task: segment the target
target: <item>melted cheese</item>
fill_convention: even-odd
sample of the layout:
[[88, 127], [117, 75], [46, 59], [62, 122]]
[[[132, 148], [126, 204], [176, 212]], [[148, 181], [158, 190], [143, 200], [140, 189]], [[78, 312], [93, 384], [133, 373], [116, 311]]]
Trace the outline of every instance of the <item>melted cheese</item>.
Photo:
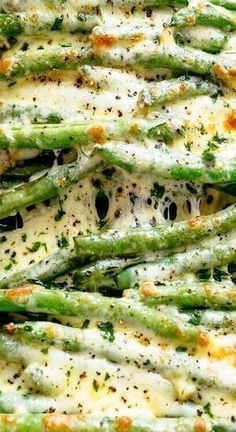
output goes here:
[[[92, 355], [63, 353], [55, 348], [50, 348], [46, 356], [37, 347], [29, 348], [22, 344], [22, 352], [29, 365], [24, 370], [18, 365], [1, 360], [0, 389], [3, 394], [11, 397], [15, 391], [15, 407], [18, 412], [45, 410], [47, 391], [37, 379], [38, 370], [47, 377], [48, 381], [55, 391], [55, 396], [51, 398], [51, 410], [69, 413], [89, 413], [154, 415], [158, 416], [193, 415], [210, 402], [213, 415], [228, 418], [236, 414], [236, 401], [232, 395], [203, 387], [200, 392], [186, 377], [183, 371], [172, 383], [154, 372], [141, 370], [133, 365], [118, 365]], [[96, 174], [65, 191], [59, 200], [51, 200], [49, 207], [43, 203], [30, 210], [25, 209], [21, 213], [24, 224], [23, 228], [3, 234], [0, 252], [1, 277], [22, 269], [57, 251], [60, 238], [64, 235], [72, 246], [73, 237], [81, 233], [98, 232], [99, 219], [95, 205], [97, 179], [110, 200], [106, 218], [108, 226], [118, 230], [131, 226], [154, 225], [170, 220], [181, 220], [204, 213], [213, 212], [227, 204], [231, 198], [211, 190], [212, 202], [204, 201], [201, 187], [193, 184], [194, 193], [190, 192], [185, 183], [135, 176], [116, 170], [111, 180], [100, 174]], [[54, 71], [37, 77], [20, 79], [10, 88], [1, 83], [0, 103], [3, 108], [15, 104], [27, 108], [24, 116], [6, 120], [5, 130], [10, 132], [12, 123], [16, 125], [23, 124], [27, 131], [30, 121], [27, 107], [38, 109], [46, 116], [52, 109], [62, 114], [67, 122], [99, 117], [115, 118], [138, 114], [138, 93], [154, 79], [161, 76], [171, 76], [170, 72], [162, 70], [147, 73], [129, 70], [86, 66], [73, 72], [62, 72]], [[236, 108], [235, 94], [229, 89], [216, 100], [208, 96], [200, 96], [148, 109], [146, 116], [187, 122], [186, 133], [172, 144], [177, 149], [201, 153], [216, 134], [225, 138], [220, 150], [235, 156], [235, 127], [230, 128], [228, 120]], [[125, 9], [112, 8], [106, 4], [102, 8], [103, 30], [108, 36], [115, 33], [116, 38], [122, 37], [122, 44], [109, 48], [109, 54], [114, 58], [119, 58], [123, 55], [130, 58], [134, 50], [156, 50], [156, 34], [165, 45], [174, 43], [172, 31], [163, 29], [163, 24], [169, 21], [172, 12], [170, 8], [154, 10], [150, 16], [139, 7], [133, 13]], [[5, 0], [0, 3], [6, 11], [19, 10], [23, 12], [37, 13], [40, 5], [41, 13], [61, 12], [61, 7], [69, 15], [101, 5], [97, 0], [82, 1], [70, 0], [58, 8], [57, 1]], [[235, 334], [224, 335], [212, 330], [211, 344], [195, 353], [195, 358], [205, 361], [211, 356], [223, 362], [221, 373], [224, 377], [224, 368], [235, 366]], [[35, 38], [22, 36], [12, 51], [17, 53], [26, 40], [30, 50], [36, 50], [40, 44], [47, 45], [49, 37]], [[64, 43], [82, 44], [80, 36], [50, 34], [50, 44]], [[148, 333], [150, 347], [155, 350], [160, 346], [165, 350], [174, 350], [178, 347]], [[144, 37], [139, 40], [131, 37], [132, 52], [128, 53], [122, 28], [132, 28]], [[129, 335], [132, 351], [136, 352], [137, 331], [117, 325], [115, 330]], [[233, 33], [228, 40], [224, 54], [230, 56], [234, 52], [236, 37]], [[156, 181], [163, 189], [163, 196], [159, 198], [152, 192]], [[65, 317], [64, 322], [73, 326], [80, 324], [77, 320]], [[34, 395], [29, 401], [22, 402], [22, 396], [30, 392]], [[79, 156], [83, 153], [90, 155], [91, 148], [78, 149]], [[31, 250], [35, 241], [41, 241], [41, 247], [35, 251]], [[32, 156], [26, 153], [18, 153], [17, 159]], [[64, 213], [60, 220], [55, 219], [61, 207]], [[116, 6], [124, 3], [118, 0], [113, 2]], [[40, 397], [35, 394], [37, 388], [41, 393]], [[189, 398], [196, 403], [186, 402]], [[231, 236], [225, 236], [227, 242]], [[152, 141], [145, 143], [154, 145]]]

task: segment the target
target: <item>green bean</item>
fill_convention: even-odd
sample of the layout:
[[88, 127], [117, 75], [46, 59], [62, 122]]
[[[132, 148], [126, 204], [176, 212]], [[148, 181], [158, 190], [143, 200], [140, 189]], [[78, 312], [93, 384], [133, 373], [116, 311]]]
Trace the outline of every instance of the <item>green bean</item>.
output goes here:
[[158, 261], [134, 266], [128, 268], [121, 272], [117, 277], [117, 282], [120, 289], [125, 289], [137, 287], [147, 281], [156, 283], [170, 280], [177, 276], [179, 276], [183, 273], [197, 272], [198, 270], [219, 267], [226, 265], [236, 260], [236, 245], [234, 241], [225, 243], [221, 242], [220, 243], [208, 248], [203, 248], [193, 249], [189, 251], [169, 256]]
[[0, 311], [5, 312], [36, 312], [48, 313], [52, 315], [63, 315], [74, 316], [86, 319], [92, 317], [115, 323], [121, 320], [129, 324], [143, 327], [152, 331], [157, 335], [181, 341], [181, 343], [197, 345], [200, 341], [202, 332], [195, 326], [180, 322], [177, 322], [167, 315], [135, 302], [124, 299], [109, 298], [96, 293], [74, 292], [64, 292], [60, 290], [47, 290], [39, 286], [25, 286], [17, 289], [0, 290]]
[[135, 298], [136, 301], [140, 301], [149, 306], [153, 306], [161, 304], [172, 305], [189, 308], [202, 308], [217, 309], [236, 310], [236, 286], [231, 282], [224, 282], [220, 283], [207, 281], [208, 282], [196, 282], [187, 280], [185, 281], [179, 281], [165, 284], [164, 286], [156, 287], [148, 284], [143, 286], [137, 291], [127, 290], [126, 294], [126, 298]]
[[214, 161], [209, 162], [204, 160], [204, 155], [196, 155], [189, 153], [185, 153], [172, 150], [159, 148], [147, 149], [141, 145], [131, 144], [128, 146], [123, 143], [115, 143], [111, 142], [103, 146], [96, 146], [96, 150], [107, 163], [121, 168], [131, 173], [146, 174], [159, 178], [190, 181], [201, 183], [208, 183], [212, 184], [226, 182], [234, 183], [236, 180], [236, 164], [235, 159], [221, 155], [214, 156]]
[[143, 417], [135, 417], [131, 416], [127, 417], [90, 417], [82, 419], [75, 415], [43, 414], [12, 414], [7, 416], [4, 415], [0, 416], [0, 432], [63, 432], [69, 428], [71, 432], [123, 432], [125, 428], [129, 427], [129, 432], [164, 432], [169, 429], [172, 432], [194, 432], [201, 427], [206, 432], [211, 432], [219, 430], [226, 432], [234, 432], [234, 424], [223, 419], [211, 420], [204, 418], [195, 417], [185, 418], [173, 418], [171, 419], [163, 418], [156, 419]]
[[188, 77], [182, 76], [176, 79], [163, 80], [157, 83], [148, 85], [140, 92], [139, 99], [138, 103], [141, 108], [147, 106], [154, 106], [163, 105], [167, 103], [178, 101], [179, 99], [183, 99], [192, 97], [200, 95], [208, 95], [214, 96], [218, 94], [219, 88], [215, 85], [198, 77]]
[[102, 165], [98, 162], [94, 160], [90, 162], [77, 163], [77, 162], [52, 168], [48, 173], [43, 175], [39, 178], [28, 183], [17, 186], [11, 190], [0, 195], [0, 218], [3, 218], [30, 205], [38, 203], [50, 198], [55, 198], [60, 194], [62, 190], [72, 184], [81, 180]]
[[[101, 234], [83, 235], [78, 236], [74, 239], [77, 257], [82, 260], [87, 259], [100, 259], [121, 256], [141, 256], [150, 252], [154, 252], [171, 249], [181, 246], [196, 243], [207, 236], [219, 234], [234, 228], [236, 224], [236, 205], [231, 206], [212, 215], [197, 217], [186, 221], [161, 224], [154, 228], [132, 228], [117, 231], [109, 230]], [[94, 269], [87, 267], [87, 275], [94, 273]], [[86, 270], [82, 273], [86, 276]], [[103, 270], [98, 267], [97, 270]], [[107, 268], [105, 264], [104, 270]]]
[[203, 50], [203, 51], [214, 54], [218, 53], [223, 50], [227, 42], [228, 38], [226, 33], [219, 29], [205, 26], [201, 27], [198, 26], [194, 27], [185, 27], [178, 30], [175, 34], [175, 40], [179, 45], [184, 45]]
[[217, 27], [222, 29], [226, 31], [231, 31], [236, 29], [236, 17], [233, 12], [222, 9], [208, 3], [195, 8], [191, 7], [183, 8], [174, 13], [171, 21], [171, 25], [175, 27], [180, 27], [200, 25]]
[[51, 124], [42, 124], [32, 125], [25, 130], [25, 126], [11, 126], [7, 125], [6, 129], [1, 126], [0, 135], [0, 148], [32, 148], [47, 149], [70, 148], [77, 145], [85, 146], [94, 143], [102, 143], [109, 139], [120, 140], [128, 139], [128, 137], [142, 138], [146, 137], [155, 139], [162, 138], [167, 141], [175, 138], [181, 134], [181, 127], [176, 128], [172, 122], [128, 118], [123, 120], [111, 120], [101, 119], [84, 121], [76, 123], [63, 123], [55, 125]]

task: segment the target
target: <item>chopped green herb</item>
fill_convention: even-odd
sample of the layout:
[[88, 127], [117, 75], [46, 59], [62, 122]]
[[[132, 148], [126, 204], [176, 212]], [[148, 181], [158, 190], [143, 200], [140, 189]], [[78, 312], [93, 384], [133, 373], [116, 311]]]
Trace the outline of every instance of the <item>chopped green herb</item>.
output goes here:
[[63, 16], [59, 17], [56, 17], [56, 18], [51, 28], [51, 31], [60, 31], [62, 30]]
[[54, 215], [54, 219], [56, 222], [60, 221], [65, 214], [66, 213], [63, 209], [62, 206], [62, 202], [63, 202], [59, 197], [59, 208], [55, 216]]
[[25, 242], [26, 242], [27, 236], [27, 235], [25, 232], [21, 237], [22, 241]]
[[69, 242], [67, 238], [67, 236], [66, 238], [62, 232], [61, 238], [59, 240], [58, 238], [57, 244], [59, 248], [65, 248], [69, 246]]
[[82, 329], [84, 329], [88, 328], [90, 322], [91, 321], [87, 319], [83, 322], [82, 327]]
[[216, 133], [212, 140], [208, 141], [207, 146], [207, 147], [202, 153], [202, 159], [207, 162], [214, 162], [215, 160], [215, 156], [214, 152], [219, 149], [220, 145], [225, 141], [225, 138], [218, 135], [218, 133]]
[[207, 403], [203, 408], [205, 414], [208, 414], [212, 419], [213, 417], [211, 410], [211, 404], [209, 403]]
[[99, 384], [98, 383], [94, 378], [93, 383], [93, 387], [96, 392], [97, 392], [99, 388]]
[[30, 45], [26, 42], [25, 41], [20, 49], [22, 51], [27, 51], [29, 46]]
[[180, 346], [176, 348], [176, 352], [186, 352], [187, 350], [187, 348], [185, 347]]
[[157, 182], [153, 184], [153, 187], [150, 192], [151, 197], [153, 198], [155, 203], [154, 206], [156, 209], [159, 201], [163, 196], [165, 192], [165, 187], [158, 184], [160, 183]]
[[221, 425], [214, 425], [212, 429], [213, 432], [227, 432], [228, 430], [229, 429]]
[[190, 184], [188, 183], [186, 183], [186, 188], [189, 192], [193, 194], [197, 194], [197, 189]]
[[45, 249], [45, 251], [47, 251], [47, 247], [46, 243], [41, 243], [43, 242], [36, 241], [36, 243], [35, 241], [30, 249], [30, 247], [26, 247], [27, 250], [32, 253], [35, 252], [37, 252], [42, 245]]
[[78, 17], [77, 15], [78, 20], [82, 22], [86, 22], [87, 20], [87, 15], [83, 13], [78, 13]]
[[24, 326], [24, 330], [28, 332], [32, 332], [33, 329], [31, 325], [27, 324], [25, 325]]
[[207, 269], [202, 269], [198, 271], [197, 274], [198, 277], [200, 281], [204, 281], [202, 282], [209, 280], [209, 279], [211, 276], [211, 272]]
[[109, 373], [107, 371], [105, 374], [105, 381], [107, 381], [110, 377]]
[[203, 124], [204, 123], [201, 123], [199, 129], [199, 130], [201, 134], [202, 135], [206, 134], [206, 130]]
[[98, 327], [101, 332], [102, 336], [104, 339], [110, 341], [108, 342], [113, 342], [115, 338], [114, 334], [114, 330], [113, 325], [111, 322], [106, 322], [104, 323], [100, 323], [99, 322]]
[[46, 121], [49, 124], [57, 124], [61, 123], [62, 119], [63, 118], [55, 114], [51, 114], [47, 116]]
[[206, 162], [215, 162], [215, 156], [208, 148], [206, 149], [202, 152], [202, 159]]
[[188, 152], [191, 152], [192, 147], [193, 143], [194, 142], [189, 142], [189, 140], [186, 144], [185, 142], [184, 145]]
[[218, 268], [214, 268], [213, 272], [213, 276], [214, 278], [217, 282], [221, 282], [229, 277], [229, 274], [227, 272], [223, 271]]
[[189, 323], [195, 325], [199, 325], [201, 321], [201, 316], [199, 312], [198, 311], [194, 311], [194, 312], [190, 314], [190, 316]]

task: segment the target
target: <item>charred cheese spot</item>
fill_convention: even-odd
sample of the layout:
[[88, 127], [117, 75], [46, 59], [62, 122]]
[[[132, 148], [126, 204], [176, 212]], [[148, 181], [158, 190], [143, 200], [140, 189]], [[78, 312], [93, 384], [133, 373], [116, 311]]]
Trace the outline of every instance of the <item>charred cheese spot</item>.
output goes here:
[[190, 15], [186, 17], [186, 21], [187, 25], [188, 25], [192, 26], [196, 24], [196, 17], [194, 15]]
[[17, 425], [17, 421], [16, 417], [15, 417], [11, 415], [5, 414], [1, 414], [1, 422], [7, 426], [11, 425], [13, 428]]
[[214, 67], [214, 71], [216, 75], [217, 76], [221, 79], [223, 80], [227, 80], [229, 76], [229, 71], [224, 67], [220, 64], [216, 64]]
[[185, 340], [185, 336], [183, 331], [182, 330], [179, 325], [175, 324], [177, 325], [173, 326], [175, 329], [175, 333], [180, 340], [182, 339], [183, 341]]
[[145, 297], [153, 296], [153, 295], [155, 292], [153, 288], [153, 284], [147, 281], [141, 285], [140, 290], [141, 294]]
[[13, 300], [14, 302], [14, 299], [23, 300], [32, 294], [40, 290], [40, 289], [41, 288], [36, 285], [26, 285], [18, 288], [12, 289], [7, 290], [5, 297], [10, 300]]
[[207, 428], [204, 420], [200, 418], [198, 419], [197, 419], [194, 427], [194, 431], [197, 432], [206, 432], [207, 430]]
[[205, 347], [208, 346], [209, 342], [209, 336], [205, 333], [203, 331], [199, 331], [198, 340], [198, 342], [201, 347]]
[[106, 139], [104, 127], [101, 125], [96, 125], [92, 127], [89, 130], [90, 135], [93, 142], [102, 144], [103, 143], [104, 143]]
[[14, 323], [10, 323], [4, 326], [5, 330], [6, 328], [7, 333], [12, 334], [14, 334], [15, 330], [15, 325]]
[[204, 11], [206, 6], [205, 3], [206, 2], [200, 1], [199, 1], [196, 6], [196, 8], [199, 12], [203, 12]]
[[185, 83], [181, 83], [179, 86], [179, 91], [180, 93], [184, 93], [186, 91], [187, 87]]
[[43, 421], [45, 432], [52, 432], [56, 431], [63, 430], [63, 432], [70, 432], [74, 430], [76, 419], [80, 417], [74, 416], [70, 416], [55, 414], [44, 415]]
[[229, 73], [231, 77], [235, 78], [236, 76], [236, 67], [234, 67], [230, 69]]
[[54, 181], [54, 185], [56, 188], [63, 187], [64, 183], [65, 185], [66, 179], [67, 178], [59, 178], [61, 179], [56, 179], [58, 180]]
[[117, 427], [120, 432], [128, 432], [132, 426], [132, 422], [131, 418], [127, 417], [121, 417], [117, 419]]
[[185, 60], [186, 64], [191, 65], [193, 65], [194, 61], [194, 59], [193, 58], [189, 56], [185, 56], [184, 62]]
[[236, 110], [232, 110], [227, 116], [224, 122], [224, 127], [226, 131], [236, 131]]
[[135, 123], [134, 121], [130, 127], [130, 134], [134, 136], [137, 136], [139, 132], [139, 127], [138, 123]]
[[4, 58], [0, 60], [0, 73], [5, 73], [5, 74], [10, 71], [11, 67], [12, 67], [13, 61], [11, 59], [7, 58]]
[[144, 41], [145, 39], [145, 35], [142, 33], [136, 33], [132, 35], [131, 34], [130, 41], [134, 43], [138, 43]]
[[203, 222], [203, 217], [200, 216], [189, 220], [188, 223], [189, 227], [194, 230], [197, 229], [198, 229], [202, 226]]
[[91, 38], [92, 43], [95, 48], [110, 48], [114, 46], [117, 42], [117, 37], [110, 35], [96, 34], [96, 33], [92, 35]]

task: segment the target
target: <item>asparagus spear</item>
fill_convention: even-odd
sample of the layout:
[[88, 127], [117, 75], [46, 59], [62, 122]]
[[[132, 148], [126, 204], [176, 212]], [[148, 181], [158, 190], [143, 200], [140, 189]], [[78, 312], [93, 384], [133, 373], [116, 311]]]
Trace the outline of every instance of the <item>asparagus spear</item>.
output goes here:
[[17, 36], [21, 34], [30, 35], [35, 35], [50, 32], [48, 31], [80, 32], [90, 32], [93, 28], [101, 23], [99, 16], [95, 14], [92, 15], [87, 13], [80, 12], [76, 15], [68, 18], [68, 14], [43, 13], [38, 10], [36, 14], [35, 11], [33, 14], [25, 12], [13, 13], [0, 13], [0, 35], [8, 38]]
[[117, 275], [117, 282], [120, 289], [124, 289], [133, 288], [142, 284], [142, 283], [147, 281], [156, 283], [173, 279], [175, 277], [187, 272], [195, 272], [201, 269], [206, 268], [220, 267], [236, 260], [236, 245], [234, 241], [232, 241], [224, 244], [220, 243], [208, 248], [203, 248], [193, 249], [189, 251], [172, 255], [155, 262], [144, 264], [140, 264], [126, 269]]
[[[66, 351], [77, 352], [91, 352], [110, 361], [120, 364], [133, 364], [139, 368], [159, 373], [167, 379], [171, 380], [186, 373], [189, 379], [194, 379], [197, 383], [236, 393], [236, 381], [232, 380], [233, 373], [233, 369], [223, 369], [219, 361], [204, 360], [191, 358], [188, 353], [180, 353], [172, 349], [164, 349], [157, 347], [151, 347], [144, 346], [140, 343], [125, 336], [121, 333], [115, 332], [113, 341], [111, 342], [104, 338], [99, 330], [93, 329], [82, 330], [56, 324], [45, 322], [28, 322], [16, 325], [12, 324], [5, 326], [6, 333], [8, 332], [23, 343], [44, 344], [48, 347], [53, 346]], [[7, 337], [3, 338], [1, 351], [8, 352]]]
[[177, 44], [189, 46], [195, 48], [200, 49], [206, 52], [215, 54], [223, 50], [225, 46], [228, 39], [227, 34], [222, 31], [222, 30], [215, 28], [204, 26], [201, 27], [198, 26], [194, 27], [189, 27], [191, 28], [186, 27], [179, 30], [175, 33], [175, 40]]
[[31, 182], [17, 186], [11, 190], [0, 195], [0, 218], [3, 218], [30, 205], [35, 204], [50, 198], [55, 198], [60, 194], [62, 190], [72, 184], [81, 180], [101, 166], [101, 163], [94, 159], [90, 161], [84, 161], [80, 163], [77, 162], [60, 166], [54, 168], [46, 174]]
[[212, 3], [216, 5], [221, 6], [225, 8], [230, 10], [234, 10], [235, 12], [236, 8], [236, 4], [235, 0], [211, 0], [211, 4]]
[[177, 137], [181, 134], [183, 130], [182, 125], [177, 127], [170, 121], [150, 120], [129, 118], [120, 120], [108, 120], [100, 118], [93, 120], [93, 119], [76, 123], [64, 123], [53, 125], [52, 124], [32, 125], [25, 130], [25, 126], [20, 126], [6, 127], [2, 126], [0, 132], [0, 148], [35, 148], [46, 149], [69, 148], [78, 145], [86, 146], [92, 143], [103, 143], [108, 139], [120, 140], [130, 138], [128, 137], [142, 138], [144, 137], [157, 139], [162, 138], [167, 141]]
[[194, 155], [190, 153], [184, 153], [167, 149], [146, 149], [145, 147], [134, 144], [126, 145], [122, 143], [109, 142], [104, 146], [96, 146], [96, 150], [106, 162], [106, 163], [117, 166], [131, 173], [135, 172], [139, 174], [148, 174], [159, 178], [190, 181], [213, 184], [227, 182], [234, 183], [236, 180], [236, 164], [234, 158], [227, 158], [223, 156], [215, 156], [214, 162], [206, 163], [203, 156], [199, 155]]
[[[187, 221], [176, 222], [169, 224], [166, 223], [159, 225], [155, 228], [130, 228], [124, 231], [120, 230], [119, 231], [109, 230], [101, 234], [85, 235], [78, 236], [74, 239], [77, 257], [80, 259], [93, 258], [97, 259], [114, 257], [119, 256], [139, 256], [144, 255], [148, 252], [156, 252], [160, 250], [170, 249], [189, 244], [196, 243], [207, 236], [214, 235], [230, 230], [236, 226], [236, 204], [209, 216], [202, 216], [191, 219]], [[93, 269], [90, 270], [93, 274]]]
[[209, 420], [208, 418], [200, 417], [195, 417], [161, 418], [125, 416], [121, 417], [86, 417], [82, 419], [79, 415], [44, 414], [26, 414], [20, 414], [0, 415], [0, 431], [5, 432], [66, 432], [68, 429], [71, 432], [123, 432], [164, 432], [168, 431], [175, 432], [194, 432], [202, 430], [205, 432], [221, 431], [228, 432], [234, 432], [234, 424], [224, 419]]
[[187, 281], [181, 282], [177, 281], [172, 283], [165, 283], [165, 286], [156, 287], [151, 284], [147, 284], [140, 287], [138, 291], [129, 290], [125, 293], [127, 298], [135, 298], [135, 300], [143, 302], [144, 304], [153, 306], [160, 304], [174, 305], [182, 307], [191, 308], [200, 307], [214, 309], [221, 309], [236, 310], [236, 289], [234, 284], [229, 282], [222, 283], [212, 282], [199, 282]]
[[138, 103], [141, 108], [145, 106], [155, 106], [162, 105], [167, 103], [174, 102], [177, 100], [182, 99], [193, 97], [199, 95], [208, 95], [214, 96], [218, 94], [219, 88], [215, 85], [198, 77], [188, 77], [182, 76], [179, 78], [175, 79], [164, 80], [154, 84], [151, 84], [145, 88], [140, 92]]
[[105, 321], [109, 321], [115, 323], [121, 320], [132, 325], [137, 325], [150, 330], [155, 334], [172, 339], [179, 340], [184, 344], [190, 344], [197, 345], [201, 341], [203, 332], [194, 326], [180, 322], [178, 323], [166, 314], [160, 312], [136, 302], [124, 299], [108, 298], [96, 293], [72, 292], [65, 292], [58, 290], [47, 290], [39, 286], [26, 286], [16, 289], [0, 290], [0, 311], [5, 312], [42, 312], [57, 315], [63, 315], [74, 316], [86, 319], [90, 317], [96, 318]]
[[228, 11], [222, 8], [222, 9], [208, 3], [204, 5], [202, 4], [197, 7], [191, 7], [183, 8], [174, 13], [172, 17], [171, 24], [172, 26], [177, 27], [200, 25], [212, 26], [220, 28], [226, 31], [231, 31], [236, 29], [236, 18], [233, 12]]

